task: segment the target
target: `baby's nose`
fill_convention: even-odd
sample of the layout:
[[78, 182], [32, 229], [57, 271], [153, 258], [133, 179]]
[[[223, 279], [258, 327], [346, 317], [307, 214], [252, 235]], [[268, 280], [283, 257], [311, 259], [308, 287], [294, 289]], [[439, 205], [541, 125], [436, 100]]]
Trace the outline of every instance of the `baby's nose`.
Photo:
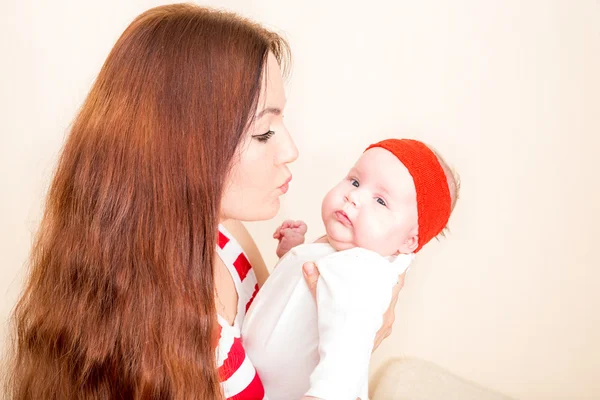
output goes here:
[[359, 207], [360, 205], [360, 197], [357, 190], [354, 190], [349, 193], [347, 197], [348, 201], [354, 205], [355, 207]]

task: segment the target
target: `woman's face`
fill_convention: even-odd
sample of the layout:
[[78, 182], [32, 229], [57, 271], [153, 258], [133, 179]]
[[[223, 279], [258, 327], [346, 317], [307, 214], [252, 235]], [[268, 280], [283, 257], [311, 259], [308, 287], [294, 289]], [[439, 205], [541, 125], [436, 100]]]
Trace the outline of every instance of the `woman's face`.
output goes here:
[[266, 220], [272, 218], [277, 214], [280, 205], [279, 197], [287, 191], [291, 175], [287, 165], [297, 159], [298, 151], [283, 121], [283, 112], [286, 101], [280, 67], [274, 55], [270, 53], [268, 58], [254, 122], [245, 134], [239, 148], [239, 153], [229, 174], [221, 204], [221, 220], [232, 219], [246, 221]]

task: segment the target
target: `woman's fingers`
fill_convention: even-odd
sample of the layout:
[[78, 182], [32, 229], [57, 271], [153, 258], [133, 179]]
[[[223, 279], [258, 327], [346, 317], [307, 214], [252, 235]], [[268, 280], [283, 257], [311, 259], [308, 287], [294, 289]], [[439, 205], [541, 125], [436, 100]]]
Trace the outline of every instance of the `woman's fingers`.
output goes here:
[[384, 339], [390, 336], [392, 332], [392, 326], [394, 322], [395, 318], [395, 306], [397, 301], [397, 297], [394, 297], [388, 309], [384, 314], [383, 319], [383, 324], [377, 333], [375, 338], [373, 350], [374, 351], [377, 349]]
[[389, 336], [392, 332], [392, 327], [395, 321], [395, 309], [398, 299], [399, 294], [404, 284], [405, 272], [399, 276], [397, 284], [393, 288], [391, 301], [389, 306], [383, 316], [383, 322], [382, 326], [376, 335], [374, 343], [373, 351], [378, 348], [383, 340]]
[[319, 277], [319, 272], [314, 262], [308, 262], [303, 265], [303, 274], [308, 287], [314, 299], [316, 300], [316, 293], [317, 285]]
[[394, 288], [393, 294], [394, 293], [397, 297], [402, 287], [403, 287], [406, 273], [406, 271], [399, 275], [398, 282]]

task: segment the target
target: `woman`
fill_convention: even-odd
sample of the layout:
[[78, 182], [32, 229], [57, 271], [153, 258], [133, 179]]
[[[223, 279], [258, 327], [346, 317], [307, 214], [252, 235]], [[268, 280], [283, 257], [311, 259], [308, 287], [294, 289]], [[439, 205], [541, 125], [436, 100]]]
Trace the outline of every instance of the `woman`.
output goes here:
[[[235, 15], [188, 5], [172, 5], [154, 8], [137, 17], [115, 44], [75, 121], [66, 142], [47, 199], [44, 216], [31, 256], [31, 274], [15, 312], [16, 335], [14, 356], [9, 375], [8, 392], [12, 399], [221, 399], [261, 399], [264, 395], [260, 379], [242, 349], [238, 329], [255, 292], [268, 274], [258, 250], [239, 221], [272, 219], [279, 209], [279, 196], [285, 192], [291, 175], [286, 165], [298, 158], [296, 148], [281, 119], [285, 102], [280, 66], [289, 59], [287, 44], [277, 35]], [[391, 311], [378, 339], [385, 338], [394, 315]], [[314, 288], [319, 273], [315, 271], [306, 281]]]

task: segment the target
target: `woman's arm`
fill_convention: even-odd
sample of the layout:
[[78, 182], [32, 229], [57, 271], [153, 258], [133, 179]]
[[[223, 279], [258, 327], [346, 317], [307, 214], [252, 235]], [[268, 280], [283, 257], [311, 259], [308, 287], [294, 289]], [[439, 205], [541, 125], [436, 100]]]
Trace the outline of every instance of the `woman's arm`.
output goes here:
[[241, 221], [233, 220], [228, 220], [222, 224], [233, 235], [240, 245], [245, 253], [255, 273], [259, 287], [261, 287], [269, 275], [268, 270], [259, 250], [251, 236]]

